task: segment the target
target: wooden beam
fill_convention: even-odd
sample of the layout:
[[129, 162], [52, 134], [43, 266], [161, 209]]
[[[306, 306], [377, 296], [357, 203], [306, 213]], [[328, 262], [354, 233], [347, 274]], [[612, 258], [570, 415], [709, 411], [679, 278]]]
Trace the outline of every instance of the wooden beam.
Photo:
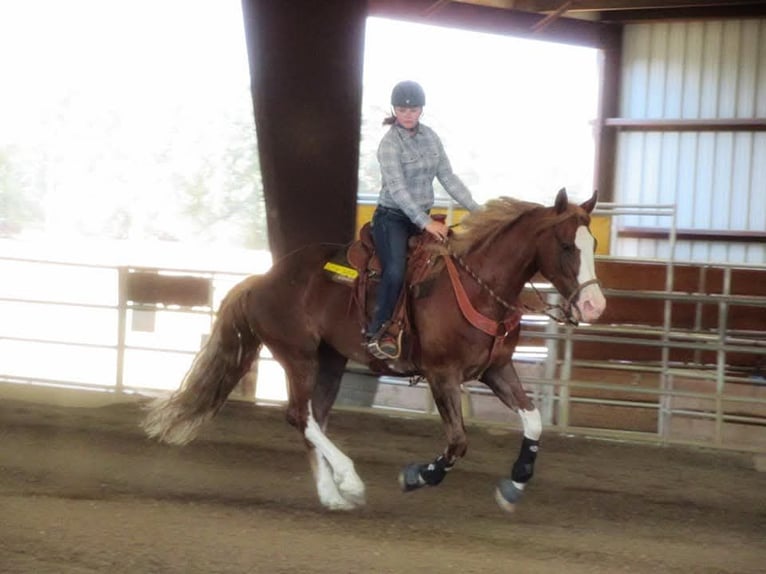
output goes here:
[[[568, 10], [570, 12], [602, 12], [619, 11], [623, 12], [641, 10], [669, 10], [744, 7], [752, 7], [762, 4], [762, 0], [576, 0]], [[517, 0], [512, 4], [514, 9], [532, 12], [554, 12], [562, 6], [562, 0]]]
[[748, 132], [761, 131], [766, 131], [766, 118], [733, 118], [711, 119], [641, 119], [610, 117], [603, 122], [607, 126], [621, 130], [640, 131], [742, 131]]
[[619, 107], [622, 65], [622, 28], [619, 28], [619, 33], [615, 33], [611, 39], [609, 45], [605, 46], [600, 55], [600, 70], [601, 74], [598, 113], [595, 126], [594, 188], [598, 190], [601, 201], [608, 202], [614, 201], [614, 189], [617, 149], [617, 132], [613, 129], [608, 129], [605, 120], [613, 116], [619, 112]]
[[[744, 243], [766, 243], [766, 232], [750, 231], [697, 229], [676, 229], [676, 240], [707, 241], [722, 241]], [[623, 238], [648, 239], [668, 239], [670, 235], [670, 230], [666, 228], [628, 226], [618, 229], [617, 236]]]
[[626, 23], [637, 22], [664, 22], [670, 20], [683, 20], [687, 21], [711, 19], [737, 19], [760, 18], [766, 16], [766, 4], [760, 3], [748, 3], [750, 4], [670, 8], [663, 8], [639, 10], [611, 11], [601, 13], [601, 21]]
[[[715, 19], [740, 18], [759, 18], [766, 15], [766, 4], [761, 0], [670, 0], [666, 2], [661, 0], [575, 0], [567, 9], [565, 13], [571, 15], [596, 17], [602, 22], [617, 22], [622, 23], [651, 21]], [[475, 0], [477, 3], [509, 8], [530, 13], [551, 14], [560, 10], [564, 0], [518, 0], [502, 2], [483, 0]]]
[[369, 16], [397, 19], [432, 25], [437, 25], [473, 31], [529, 38], [596, 48], [600, 48], [609, 45], [618, 25], [568, 18], [559, 18], [550, 22], [542, 29], [536, 32], [534, 28], [546, 19], [545, 15], [459, 2], [434, 2], [434, 0], [368, 0], [367, 4]]
[[362, 94], [362, 74], [366, 6], [357, 0], [334, 0], [330, 3], [311, 0], [244, 0], [242, 4], [250, 68], [250, 76], [262, 180], [267, 211], [269, 242], [275, 260], [304, 246], [315, 243], [348, 243], [354, 237]]

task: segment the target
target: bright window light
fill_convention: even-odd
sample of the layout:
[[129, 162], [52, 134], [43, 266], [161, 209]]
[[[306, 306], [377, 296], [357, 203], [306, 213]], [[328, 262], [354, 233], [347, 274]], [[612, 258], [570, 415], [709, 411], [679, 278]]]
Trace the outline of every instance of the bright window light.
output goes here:
[[0, 69], [4, 73], [0, 97], [0, 234], [17, 238], [96, 239], [129, 242], [180, 243], [208, 246], [259, 249], [266, 248], [266, 232], [254, 127], [247, 54], [240, 0], [136, 0], [128, 3], [111, 0], [4, 0], [0, 5]]
[[[239, 278], [238, 271], [261, 272], [270, 265], [266, 248], [265, 212], [260, 184], [247, 57], [240, 0], [3, 0], [0, 4], [0, 236], [3, 276], [14, 278], [0, 284], [0, 375], [53, 382], [56, 378], [83, 385], [108, 386], [115, 380], [117, 333], [116, 309], [117, 275], [115, 268], [48, 267], [19, 259], [230, 272], [232, 276], [216, 285], [216, 301]], [[549, 204], [558, 188], [566, 186], [574, 196], [590, 197], [594, 148], [591, 122], [596, 115], [597, 73], [596, 50], [370, 18], [366, 35], [359, 195], [377, 196], [380, 175], [374, 153], [385, 129], [380, 123], [388, 113], [391, 87], [401, 79], [415, 79], [424, 85], [428, 100], [423, 121], [440, 133], [454, 167], [480, 202], [503, 194]], [[185, 317], [159, 310], [128, 335], [124, 383], [127, 388], [176, 388], [209, 326], [209, 316]], [[285, 400], [283, 376], [273, 360], [259, 370], [269, 379], [257, 385], [260, 398]], [[30, 325], [30, 312], [56, 320], [45, 341]], [[188, 354], [161, 352], [176, 345]]]
[[[565, 187], [577, 200], [590, 198], [593, 186], [594, 142], [592, 121], [596, 118], [598, 97], [598, 52], [594, 49], [375, 18], [368, 18], [364, 67], [363, 139], [360, 172], [375, 175], [377, 145], [386, 128], [380, 124], [389, 111], [391, 89], [399, 80], [410, 79], [421, 82], [426, 93], [426, 104], [422, 121], [437, 131], [444, 143], [454, 170], [466, 183], [480, 203], [497, 196], [510, 196], [551, 205], [558, 189]], [[362, 178], [360, 195], [377, 195], [380, 179]]]

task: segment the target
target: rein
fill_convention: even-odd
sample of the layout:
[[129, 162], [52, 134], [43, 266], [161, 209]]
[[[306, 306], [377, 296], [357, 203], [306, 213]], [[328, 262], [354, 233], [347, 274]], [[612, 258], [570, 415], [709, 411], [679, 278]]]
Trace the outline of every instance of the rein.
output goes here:
[[486, 316], [479, 312], [471, 303], [459, 277], [457, 269], [450, 256], [445, 261], [453, 288], [460, 308], [464, 316], [473, 326], [487, 334], [502, 339], [506, 337], [519, 323], [521, 317], [521, 313], [518, 308], [512, 308], [512, 313], [503, 320], [497, 321]]
[[[600, 281], [595, 278], [579, 284], [566, 300], [565, 305], [546, 303], [541, 294], [531, 281], [527, 282], [541, 303], [541, 307], [531, 307], [524, 304], [518, 305], [509, 303], [502, 298], [474, 272], [461, 256], [456, 254], [446, 242], [444, 246], [449, 256], [443, 256], [450, 273], [454, 291], [458, 296], [458, 284], [461, 291], [465, 294], [453, 263], [452, 258], [472, 277], [477, 284], [497, 302], [520, 317], [522, 311], [532, 313], [543, 314], [557, 322], [563, 322], [575, 326], [579, 324], [572, 312], [572, 308], [578, 306], [574, 302], [585, 287], [594, 284], [600, 285]], [[565, 212], [553, 218], [537, 229], [536, 233], [577, 215]], [[561, 315], [553, 315], [552, 310], [558, 311]], [[485, 317], [486, 320], [497, 324], [497, 322]], [[474, 309], [471, 305], [472, 312], [480, 314]], [[466, 295], [466, 302], [470, 305]], [[466, 316], [470, 323], [472, 321]]]
[[[444, 258], [454, 292], [460, 309], [464, 317], [476, 328], [493, 337], [493, 342], [487, 363], [488, 365], [498, 355], [507, 336], [518, 327], [521, 319], [521, 313], [518, 308], [514, 307], [509, 315], [501, 321], [494, 320], [480, 313], [471, 303], [461, 281], [452, 256]], [[512, 308], [506, 304], [509, 309]]]
[[[449, 255], [444, 257], [448, 269], [455, 268], [453, 259], [473, 278], [475, 282], [497, 302], [505, 308], [519, 315], [523, 312], [539, 314], [543, 314], [558, 322], [565, 322], [572, 325], [577, 326], [578, 322], [572, 314], [571, 310], [574, 300], [584, 288], [591, 284], [598, 283], [598, 279], [593, 279], [581, 284], [568, 298], [565, 305], [546, 303], [542, 295], [532, 282], [526, 282], [536, 294], [541, 306], [533, 307], [523, 304], [510, 304], [502, 298], [483, 280], [474, 272], [461, 256], [454, 253], [447, 244], [446, 248]], [[450, 276], [457, 295], [456, 282], [460, 283], [455, 270], [455, 278], [450, 270]], [[557, 311], [561, 314], [552, 314], [553, 310]], [[459, 288], [464, 292], [461, 284]]]

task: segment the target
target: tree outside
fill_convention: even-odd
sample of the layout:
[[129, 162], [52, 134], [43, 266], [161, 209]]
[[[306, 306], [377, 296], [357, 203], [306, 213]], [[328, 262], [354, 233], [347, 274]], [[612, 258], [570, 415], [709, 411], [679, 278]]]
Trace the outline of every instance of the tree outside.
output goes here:
[[[0, 68], [4, 73], [0, 101], [0, 234], [7, 236], [81, 237], [268, 250], [265, 213], [251, 101], [249, 73], [240, 2], [137, 1], [129, 5], [101, 0], [42, 1], [10, 0], [0, 4]], [[375, 151], [386, 128], [380, 123], [388, 113], [391, 86], [403, 79], [420, 80], [428, 94], [424, 122], [440, 134], [454, 168], [480, 202], [504, 194], [544, 203], [563, 185], [577, 196], [589, 197], [592, 183], [592, 134], [588, 121], [596, 111], [595, 53], [541, 43], [371, 18], [367, 25], [358, 193], [362, 200], [375, 201], [381, 183]], [[422, 42], [418, 49], [389, 43], [388, 38], [404, 33]], [[527, 78], [521, 87], [513, 79]], [[48, 17], [39, 18], [40, 5]], [[436, 184], [437, 195], [446, 197]]]

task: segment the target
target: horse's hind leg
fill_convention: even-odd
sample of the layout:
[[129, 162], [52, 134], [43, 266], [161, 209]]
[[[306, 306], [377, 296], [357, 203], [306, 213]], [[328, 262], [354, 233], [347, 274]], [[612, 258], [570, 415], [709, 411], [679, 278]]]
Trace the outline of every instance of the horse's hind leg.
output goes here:
[[318, 349], [319, 367], [316, 381], [311, 398], [314, 416], [322, 431], [326, 430], [329, 415], [338, 393], [347, 361], [347, 358], [322, 341]]
[[[317, 439], [321, 442], [327, 441], [329, 448], [311, 448], [310, 457], [320, 499], [333, 500], [337, 509], [350, 509], [365, 504], [364, 485], [355, 471], [353, 462], [327, 439], [326, 434], [329, 415], [337, 396], [347, 359], [328, 344], [322, 343], [318, 349], [319, 361], [319, 368], [310, 406], [311, 412], [324, 438]], [[324, 454], [327, 450], [332, 458]]]
[[311, 446], [310, 458], [320, 500], [326, 508], [343, 510], [356, 508], [365, 504], [365, 486], [355, 470], [353, 461], [344, 453], [326, 436], [313, 416], [311, 403], [309, 403], [309, 415], [304, 436]]
[[323, 506], [335, 510], [347, 510], [363, 505], [365, 501], [364, 485], [354, 469], [353, 461], [339, 449], [325, 434], [328, 414], [337, 394], [346, 359], [329, 347], [320, 346], [317, 360], [298, 360], [286, 361], [289, 388], [288, 421], [302, 432], [309, 449], [309, 457], [316, 484], [318, 495]]
[[481, 379], [494, 393], [505, 404], [516, 411], [522, 419], [524, 434], [520, 452], [512, 468], [510, 479], [506, 478], [501, 480], [496, 491], [496, 498], [499, 505], [506, 511], [512, 511], [515, 504], [520, 498], [526, 485], [533, 476], [534, 465], [539, 448], [539, 442], [542, 431], [542, 424], [539, 411], [528, 397], [511, 362], [501, 367], [492, 367], [485, 372]]

